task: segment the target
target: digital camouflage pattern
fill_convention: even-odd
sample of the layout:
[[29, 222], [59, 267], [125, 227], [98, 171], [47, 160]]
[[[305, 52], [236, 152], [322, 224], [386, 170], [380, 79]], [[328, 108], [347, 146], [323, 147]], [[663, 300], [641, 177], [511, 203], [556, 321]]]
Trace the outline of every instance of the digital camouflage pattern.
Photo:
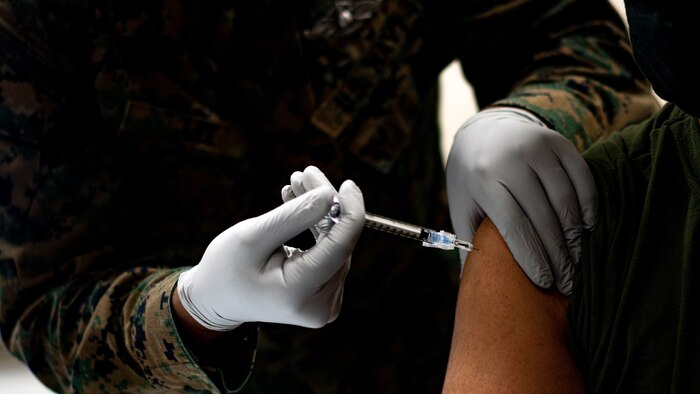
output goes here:
[[[456, 254], [422, 248], [416, 243], [367, 229], [355, 251], [340, 319], [319, 330], [264, 324], [257, 340], [255, 327], [235, 329], [213, 358], [188, 352], [178, 334], [170, 310], [170, 297], [180, 270], [196, 264], [211, 239], [236, 222], [268, 211], [281, 203], [280, 190], [292, 172], [315, 164], [336, 184], [351, 178], [362, 188], [369, 211], [438, 229], [449, 229], [437, 120], [437, 74], [453, 59], [459, 59], [481, 105], [513, 105], [531, 110], [583, 149], [610, 131], [648, 116], [656, 105], [632, 59], [623, 24], [605, 0], [476, 0], [461, 2], [378, 0], [319, 1], [57, 0], [1, 0], [0, 5], [0, 329], [4, 342], [46, 385], [59, 392], [210, 392], [238, 390], [248, 377], [257, 343], [257, 364], [243, 392], [305, 393], [440, 392], [448, 355], [459, 271]], [[304, 248], [310, 238], [298, 237], [289, 243]]]

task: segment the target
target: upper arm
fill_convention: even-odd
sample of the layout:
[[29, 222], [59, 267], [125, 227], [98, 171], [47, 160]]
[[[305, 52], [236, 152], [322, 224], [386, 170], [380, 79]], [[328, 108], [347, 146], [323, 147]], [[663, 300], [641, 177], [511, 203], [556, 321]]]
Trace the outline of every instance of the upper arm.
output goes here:
[[471, 252], [464, 267], [459, 293], [450, 355], [444, 388], [444, 392], [491, 392], [495, 391], [544, 393], [549, 392], [583, 392], [583, 387], [580, 375], [566, 347], [566, 308], [568, 299], [557, 292], [543, 290], [532, 284], [513, 258], [494, 224], [487, 218], [479, 228], [474, 239], [474, 245], [480, 250]]

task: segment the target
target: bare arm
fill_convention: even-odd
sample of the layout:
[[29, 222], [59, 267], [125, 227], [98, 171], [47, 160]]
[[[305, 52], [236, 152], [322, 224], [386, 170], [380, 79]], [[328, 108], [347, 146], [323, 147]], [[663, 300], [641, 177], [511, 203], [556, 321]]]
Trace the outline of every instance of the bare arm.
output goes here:
[[570, 393], [585, 392], [579, 372], [567, 350], [565, 334], [567, 298], [554, 291], [544, 291], [534, 286], [520, 269], [494, 224], [487, 218], [478, 229], [474, 241], [480, 251], [470, 254], [465, 265], [460, 287], [450, 355], [443, 391], [447, 393], [467, 392], [471, 393], [494, 392]]

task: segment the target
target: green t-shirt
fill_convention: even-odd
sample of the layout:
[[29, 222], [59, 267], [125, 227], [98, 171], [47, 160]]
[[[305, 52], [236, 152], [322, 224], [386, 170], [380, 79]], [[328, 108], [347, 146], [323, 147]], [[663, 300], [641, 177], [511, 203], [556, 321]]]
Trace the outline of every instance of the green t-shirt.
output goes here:
[[582, 263], [578, 266], [568, 317], [568, 332], [570, 349], [582, 370], [590, 392], [698, 392], [700, 386], [700, 255], [700, 127], [696, 119], [669, 104], [648, 121], [628, 128], [586, 151], [584, 155], [595, 177], [599, 193], [599, 220], [597, 228], [584, 239]]

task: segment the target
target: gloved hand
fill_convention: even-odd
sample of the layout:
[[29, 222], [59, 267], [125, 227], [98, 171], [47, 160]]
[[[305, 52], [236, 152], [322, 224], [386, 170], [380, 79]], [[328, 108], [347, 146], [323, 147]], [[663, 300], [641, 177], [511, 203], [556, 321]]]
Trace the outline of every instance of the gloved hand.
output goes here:
[[[349, 268], [351, 255], [364, 224], [364, 204], [361, 190], [351, 181], [345, 181], [337, 193], [322, 173], [316, 168], [308, 168], [305, 172], [293, 175], [295, 191], [288, 186], [283, 189], [284, 204], [260, 216], [243, 221], [222, 232], [208, 246], [199, 264], [180, 275], [177, 290], [184, 309], [203, 327], [216, 331], [230, 330], [245, 322], [255, 321], [280, 323], [317, 328], [333, 321], [339, 313], [345, 276]], [[316, 244], [305, 252], [282, 244], [317, 223], [327, 214], [336, 195], [340, 201], [341, 215], [327, 234], [317, 234]]]
[[[548, 288], [554, 284], [563, 294], [571, 294], [573, 266], [580, 258], [582, 230], [594, 228], [597, 218], [597, 193], [592, 175], [581, 155], [570, 141], [551, 129], [529, 112], [513, 108], [495, 108], [480, 112], [468, 120], [456, 134], [447, 162], [447, 187], [452, 224], [458, 238], [469, 241], [485, 216], [490, 217], [507, 243], [514, 257], [529, 278], [538, 286]], [[462, 262], [466, 257], [466, 252], [461, 251]]]

